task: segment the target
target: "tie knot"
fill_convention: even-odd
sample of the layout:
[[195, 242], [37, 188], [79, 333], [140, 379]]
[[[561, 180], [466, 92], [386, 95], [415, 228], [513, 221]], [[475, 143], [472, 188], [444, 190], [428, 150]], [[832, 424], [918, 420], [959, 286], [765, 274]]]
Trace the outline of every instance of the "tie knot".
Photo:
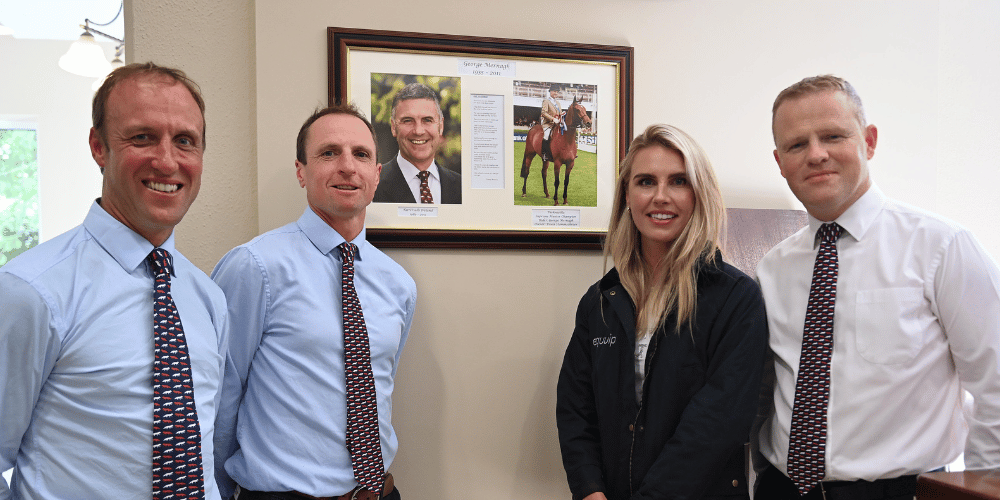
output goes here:
[[822, 225], [819, 230], [818, 233], [822, 241], [833, 242], [837, 241], [842, 234], [843, 228], [835, 222], [829, 222]]
[[422, 182], [426, 182], [430, 174], [429, 171], [424, 170], [426, 171], [422, 171], [418, 172], [418, 176]]
[[173, 268], [172, 261], [172, 257], [167, 250], [160, 248], [154, 248], [147, 257], [147, 259], [151, 264], [156, 275], [161, 275], [165, 274], [169, 276], [172, 272]]
[[358, 249], [356, 245], [350, 242], [345, 242], [336, 247], [340, 250], [342, 258], [346, 261], [353, 261]]

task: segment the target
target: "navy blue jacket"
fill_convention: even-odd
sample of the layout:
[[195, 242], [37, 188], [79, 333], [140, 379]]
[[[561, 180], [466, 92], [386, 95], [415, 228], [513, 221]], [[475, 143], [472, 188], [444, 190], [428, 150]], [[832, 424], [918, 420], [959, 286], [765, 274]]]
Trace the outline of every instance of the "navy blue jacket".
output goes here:
[[704, 499], [720, 497], [747, 497], [744, 451], [756, 410], [768, 338], [763, 299], [755, 281], [717, 256], [716, 263], [702, 263], [697, 274], [698, 296], [693, 330], [673, 331], [674, 315], [655, 334], [648, 349], [642, 406], [636, 402], [634, 362], [636, 308], [613, 269], [588, 290], [579, 304], [575, 328], [564, 358], [557, 389], [557, 421], [563, 461], [574, 500], [600, 490], [610, 499]]

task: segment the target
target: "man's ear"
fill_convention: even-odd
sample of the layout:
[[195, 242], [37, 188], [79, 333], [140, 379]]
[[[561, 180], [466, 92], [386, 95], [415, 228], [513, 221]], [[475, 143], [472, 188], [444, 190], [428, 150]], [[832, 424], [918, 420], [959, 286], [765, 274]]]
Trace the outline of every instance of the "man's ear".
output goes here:
[[296, 175], [300, 185], [300, 187], [305, 187], [305, 182], [304, 175], [303, 171], [306, 165], [296, 160], [295, 163], [296, 171]]
[[107, 158], [108, 150], [107, 146], [96, 129], [92, 127], [90, 130], [88, 141], [93, 158], [100, 168], [102, 173], [103, 173]]
[[783, 178], [787, 178], [787, 177], [783, 168], [781, 162], [777, 149], [776, 148], [773, 152], [773, 154], [774, 158], [779, 167], [780, 172]]
[[878, 135], [876, 126], [873, 124], [869, 124], [865, 129], [866, 156], [869, 161], [873, 157], [877, 143], [877, 137]]

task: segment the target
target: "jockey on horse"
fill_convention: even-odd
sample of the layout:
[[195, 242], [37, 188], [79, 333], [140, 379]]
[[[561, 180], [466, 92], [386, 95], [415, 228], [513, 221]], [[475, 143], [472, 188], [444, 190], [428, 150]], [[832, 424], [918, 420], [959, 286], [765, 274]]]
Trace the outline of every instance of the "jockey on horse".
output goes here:
[[557, 124], [563, 127], [565, 132], [565, 126], [562, 122], [562, 114], [561, 107], [558, 101], [560, 88], [559, 84], [553, 83], [549, 89], [549, 96], [544, 99], [542, 103], [540, 121], [544, 131], [542, 147], [542, 156], [544, 161], [552, 161], [552, 155], [550, 143], [552, 131]]

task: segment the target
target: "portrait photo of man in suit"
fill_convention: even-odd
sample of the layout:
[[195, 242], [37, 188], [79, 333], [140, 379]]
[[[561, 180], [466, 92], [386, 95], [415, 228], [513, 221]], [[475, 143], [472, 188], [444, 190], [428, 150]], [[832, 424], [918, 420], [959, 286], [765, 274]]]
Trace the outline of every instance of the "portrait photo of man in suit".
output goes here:
[[[411, 81], [392, 95], [389, 116], [389, 129], [398, 147], [398, 152], [390, 159], [383, 161], [383, 168], [373, 202], [391, 203], [462, 204], [462, 187], [460, 157], [460, 137], [456, 133], [454, 139], [446, 138], [446, 116], [442, 109], [442, 98], [430, 85]], [[457, 142], [457, 155], [454, 150], [450, 156], [455, 160], [446, 166], [442, 160], [442, 151], [447, 148], [450, 140]], [[373, 104], [373, 116], [379, 115], [375, 109], [379, 104]]]

